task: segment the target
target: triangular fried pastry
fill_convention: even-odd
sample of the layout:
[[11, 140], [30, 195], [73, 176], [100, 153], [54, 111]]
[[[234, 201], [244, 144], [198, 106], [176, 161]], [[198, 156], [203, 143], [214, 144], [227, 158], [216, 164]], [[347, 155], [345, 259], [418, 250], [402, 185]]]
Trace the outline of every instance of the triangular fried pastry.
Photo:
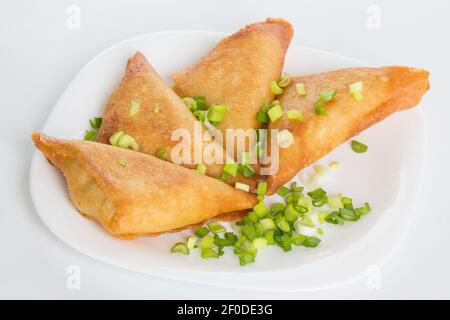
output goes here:
[[[202, 143], [199, 139], [197, 144], [194, 143], [194, 136], [195, 124], [200, 130], [200, 137], [205, 131], [201, 124], [193, 115], [184, 103], [163, 80], [139, 51], [133, 57], [128, 60], [124, 78], [112, 94], [107, 102], [101, 127], [97, 137], [98, 142], [109, 144], [109, 138], [117, 132], [122, 131], [134, 138], [138, 145], [138, 151], [148, 154], [161, 156], [165, 159], [177, 163], [171, 157], [171, 150], [180, 142], [171, 140], [172, 133], [178, 129], [187, 129], [191, 138], [191, 146], [190, 153], [191, 163], [183, 163], [185, 167], [195, 168], [194, 154], [203, 150], [208, 147], [222, 153], [221, 162], [206, 164], [206, 174], [213, 177], [218, 177], [222, 175], [225, 161], [225, 153], [221, 144], [212, 142]], [[238, 177], [238, 181], [248, 184], [253, 190], [257, 182], [255, 177], [248, 178]], [[231, 177], [228, 182], [233, 185], [235, 180]]]
[[96, 142], [63, 140], [51, 138], [39, 133], [33, 133], [32, 138], [36, 146], [54, 166], [60, 169], [65, 176], [71, 200], [80, 213], [88, 217], [99, 221], [109, 233], [122, 238], [132, 238], [166, 232], [203, 222], [222, 213], [238, 211], [253, 207], [257, 202], [255, 195], [236, 189], [218, 180], [201, 174], [197, 172], [145, 154]]
[[221, 40], [210, 52], [191, 68], [173, 75], [174, 89], [179, 96], [184, 97], [204, 96], [208, 104], [226, 104], [229, 109], [224, 119], [217, 127], [222, 131], [226, 142], [225, 129], [245, 129], [261, 128], [261, 123], [256, 120], [256, 114], [261, 108], [262, 104], [272, 101], [274, 96], [270, 88], [270, 81], [279, 79], [284, 63], [285, 55], [293, 34], [293, 29], [289, 22], [279, 19], [269, 19], [264, 22], [250, 24], [236, 33]]
[[[424, 93], [429, 89], [428, 72], [424, 70], [406, 67], [394, 66], [379, 68], [351, 68], [294, 78], [291, 84], [280, 98], [284, 116], [275, 122], [269, 125], [269, 129], [287, 129], [293, 134], [294, 140], [293, 144], [287, 148], [279, 148], [279, 168], [277, 173], [269, 176], [268, 181], [270, 193], [276, 192], [280, 186], [287, 182], [302, 169], [325, 155], [342, 143], [395, 112], [416, 106], [420, 101]], [[315, 104], [319, 98], [321, 90], [333, 90], [337, 89], [335, 97], [324, 105], [327, 115], [317, 115], [315, 109]], [[288, 120], [287, 110], [299, 110], [303, 115], [303, 121]], [[362, 87], [361, 96], [355, 98], [350, 92], [349, 85], [359, 83]], [[299, 95], [296, 91], [296, 84], [303, 84], [307, 95]]]

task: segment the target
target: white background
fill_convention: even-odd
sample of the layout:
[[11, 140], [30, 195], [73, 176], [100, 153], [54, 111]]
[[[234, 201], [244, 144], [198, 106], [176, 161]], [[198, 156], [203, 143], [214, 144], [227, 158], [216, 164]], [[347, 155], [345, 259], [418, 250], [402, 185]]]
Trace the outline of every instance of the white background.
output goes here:
[[[256, 299], [367, 298], [450, 298], [450, 229], [449, 195], [450, 161], [449, 141], [450, 133], [450, 77], [449, 22], [450, 2], [437, 0], [421, 1], [278, 1], [191, 0], [187, 1], [70, 1], [62, 0], [28, 1], [0, 1], [0, 137], [1, 144], [0, 173], [0, 298], [102, 298], [203, 299], [252, 298]], [[375, 66], [397, 64], [424, 67], [431, 71], [431, 89], [422, 102], [427, 128], [426, 167], [424, 182], [409, 231], [400, 249], [381, 269], [381, 287], [377, 291], [367, 287], [367, 278], [339, 288], [307, 293], [274, 294], [232, 290], [181, 283], [126, 271], [95, 261], [66, 246], [45, 227], [34, 210], [28, 191], [28, 170], [33, 148], [30, 137], [32, 130], [39, 130], [58, 97], [73, 77], [88, 61], [102, 50], [119, 41], [138, 34], [166, 30], [191, 29], [232, 32], [246, 24], [264, 19], [269, 16], [285, 18], [293, 23], [295, 30], [294, 41], [302, 45], [326, 50], [357, 58]], [[66, 267], [77, 264], [81, 269], [81, 290], [67, 290]], [[68, 30], [66, 9], [71, 3], [81, 7], [81, 30]], [[368, 5], [378, 5], [381, 11], [381, 29], [375, 31], [366, 26]]]

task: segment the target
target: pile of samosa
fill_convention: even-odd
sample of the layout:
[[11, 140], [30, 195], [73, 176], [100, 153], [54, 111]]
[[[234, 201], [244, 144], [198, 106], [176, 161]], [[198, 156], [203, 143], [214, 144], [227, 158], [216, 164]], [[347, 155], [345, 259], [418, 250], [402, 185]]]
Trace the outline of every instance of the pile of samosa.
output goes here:
[[[258, 203], [254, 190], [259, 181], [268, 181], [268, 194], [272, 194], [304, 168], [322, 157], [353, 136], [395, 112], [414, 107], [429, 88], [427, 71], [410, 67], [350, 68], [317, 74], [294, 77], [281, 96], [277, 96], [283, 111], [298, 110], [303, 114], [303, 121], [292, 121], [284, 114], [276, 123], [269, 123], [267, 129], [288, 129], [294, 137], [293, 145], [279, 150], [279, 171], [269, 176], [257, 175], [245, 177], [240, 173], [224, 182], [223, 175], [224, 164], [208, 164], [204, 175], [194, 169], [195, 164], [181, 166], [172, 162], [171, 151], [177, 143], [170, 138], [174, 130], [182, 128], [193, 134], [194, 127], [200, 123], [183, 101], [182, 97], [204, 97], [208, 104], [222, 104], [229, 107], [224, 119], [216, 127], [223, 132], [227, 129], [259, 129], [263, 124], [255, 119], [262, 105], [276, 99], [269, 83], [280, 78], [286, 53], [293, 34], [292, 26], [282, 19], [269, 19], [265, 21], [249, 25], [234, 34], [223, 39], [204, 57], [193, 66], [173, 75], [173, 89], [164, 82], [142, 54], [138, 52], [128, 61], [123, 79], [107, 101], [101, 126], [95, 141], [70, 141], [52, 138], [34, 132], [32, 137], [36, 146], [52, 164], [61, 170], [66, 179], [71, 200], [81, 214], [100, 222], [107, 231], [118, 237], [127, 239], [177, 230], [201, 223], [212, 218], [221, 219], [232, 219], [249, 210]], [[314, 106], [322, 89], [336, 89], [336, 96], [328, 103], [326, 116], [317, 115]], [[136, 151], [111, 145], [112, 135], [121, 131], [132, 137], [140, 148]], [[348, 92], [348, 85], [359, 81], [364, 83], [364, 98], [356, 101]], [[300, 82], [308, 89], [305, 96], [296, 95], [296, 86]], [[249, 186], [249, 193], [233, 187], [236, 182]], [[139, 111], [135, 114], [130, 113], [130, 106], [139, 100]], [[158, 150], [165, 150], [165, 160], [154, 157]], [[207, 143], [209, 148], [224, 148], [213, 140]], [[194, 143], [191, 152], [195, 153], [198, 147]]]

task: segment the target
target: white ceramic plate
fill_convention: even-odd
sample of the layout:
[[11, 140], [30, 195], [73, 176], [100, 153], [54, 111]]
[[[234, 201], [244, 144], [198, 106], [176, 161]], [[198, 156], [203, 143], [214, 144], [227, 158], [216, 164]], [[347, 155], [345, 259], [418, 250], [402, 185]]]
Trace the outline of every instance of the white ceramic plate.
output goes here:
[[[332, 160], [340, 160], [341, 168], [329, 172], [326, 180], [320, 183], [330, 193], [341, 192], [353, 198], [356, 205], [369, 200], [373, 209], [371, 213], [356, 223], [347, 223], [344, 227], [326, 226], [322, 243], [317, 249], [295, 248], [290, 253], [284, 253], [277, 247], [271, 247], [258, 254], [256, 263], [241, 268], [236, 258], [229, 249], [220, 260], [201, 260], [197, 251], [189, 256], [170, 254], [169, 250], [172, 244], [186, 238], [188, 231], [156, 237], [125, 241], [114, 238], [101, 229], [99, 225], [82, 217], [71, 204], [62, 175], [44, 159], [41, 153], [37, 152], [33, 156], [30, 173], [30, 191], [37, 211], [46, 225], [65, 243], [91, 257], [120, 267], [162, 277], [204, 284], [235, 288], [276, 291], [303, 291], [327, 288], [345, 283], [363, 276], [375, 266], [379, 266], [398, 246], [403, 236], [412, 212], [417, 187], [420, 183], [423, 159], [424, 126], [419, 110], [414, 110], [395, 115], [361, 134], [357, 139], [370, 146], [366, 154], [355, 154], [346, 142], [318, 163], [326, 165]], [[176, 31], [143, 35], [119, 43], [102, 52], [83, 68], [65, 90], [49, 116], [42, 131], [51, 136], [62, 138], [79, 138], [88, 126], [88, 119], [102, 114], [102, 108], [111, 92], [121, 79], [126, 61], [135, 51], [140, 50], [168, 81], [171, 74], [192, 64], [220, 40], [224, 35], [219, 33], [190, 31]], [[345, 67], [361, 65], [356, 60], [292, 44], [287, 55], [285, 70], [294, 75], [320, 72]], [[275, 195], [270, 201], [277, 200]]]

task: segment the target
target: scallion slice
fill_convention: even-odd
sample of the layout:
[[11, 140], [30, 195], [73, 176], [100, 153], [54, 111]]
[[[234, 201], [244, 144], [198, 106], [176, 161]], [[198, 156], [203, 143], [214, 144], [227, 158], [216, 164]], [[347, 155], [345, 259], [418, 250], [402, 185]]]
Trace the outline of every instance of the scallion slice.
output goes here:
[[323, 116], [327, 115], [327, 111], [325, 107], [325, 102], [321, 99], [320, 99], [315, 103], [314, 107], [316, 114]]
[[267, 239], [263, 238], [257, 238], [252, 241], [252, 245], [255, 249], [260, 250], [264, 249], [267, 245]]
[[102, 123], [102, 118], [100, 117], [97, 117], [93, 118], [89, 120], [91, 127], [91, 128], [95, 129], [99, 129]]
[[296, 91], [297, 95], [302, 96], [306, 95], [306, 91], [305, 88], [304, 83], [297, 83], [296, 86]]
[[204, 226], [199, 228], [195, 231], [195, 233], [198, 237], [202, 238], [208, 234], [209, 233], [209, 229]]
[[84, 136], [84, 140], [89, 141], [94, 141], [96, 139], [96, 135], [97, 135], [96, 131], [92, 130], [88, 130], [90, 131], [86, 131]]
[[213, 234], [222, 233], [226, 231], [226, 228], [219, 223], [214, 221], [210, 222], [207, 225], [209, 229]]
[[320, 93], [320, 99], [325, 102], [328, 102], [332, 100], [335, 96], [337, 91], [335, 90], [322, 90]]
[[276, 105], [269, 109], [268, 114], [269, 117], [272, 123], [275, 123], [281, 116], [282, 118], [283, 112], [281, 106], [282, 105]]
[[279, 95], [283, 93], [283, 89], [281, 88], [280, 87], [275, 80], [272, 80], [270, 83], [270, 87], [273, 94], [275, 95]]
[[129, 116], [133, 116], [137, 114], [138, 113], [140, 109], [140, 105], [139, 101], [135, 100], [132, 100], [131, 105], [129, 111]]
[[196, 171], [197, 171], [202, 174], [205, 174], [206, 172], [207, 167], [203, 164], [197, 164], [196, 167]]
[[193, 112], [197, 110], [197, 105], [196, 101], [192, 98], [188, 97], [186, 97], [182, 98], [183, 101], [189, 109]]
[[368, 147], [368, 146], [362, 143], [355, 140], [352, 140], [351, 143], [351, 147], [354, 152], [359, 153], [365, 153], [367, 151]]
[[214, 104], [209, 107], [207, 117], [210, 121], [218, 123], [222, 121], [224, 119], [225, 115], [228, 110], [228, 108], [226, 105], [218, 104]]
[[269, 209], [267, 207], [264, 202], [261, 201], [256, 205], [253, 207], [253, 211], [261, 218], [265, 216], [269, 213]]
[[349, 92], [351, 94], [358, 92], [361, 92], [363, 89], [363, 85], [362, 81], [358, 81], [358, 82], [353, 83], [348, 86]]
[[171, 248], [171, 252], [174, 253], [179, 253], [187, 255], [189, 254], [189, 249], [185, 242], [178, 242]]
[[239, 165], [235, 163], [231, 160], [229, 160], [224, 166], [224, 172], [230, 175], [231, 176], [236, 177], [237, 175], [238, 167]]
[[219, 254], [211, 248], [202, 248], [201, 251], [201, 256], [203, 259], [218, 258], [219, 258]]
[[294, 142], [294, 137], [292, 133], [287, 129], [283, 129], [279, 131], [277, 136], [278, 144], [280, 148], [287, 148], [291, 146]]
[[114, 146], [117, 146], [118, 142], [120, 138], [121, 137], [125, 134], [124, 133], [123, 131], [119, 131], [117, 132], [110, 137], [109, 140], [110, 144]]
[[288, 86], [291, 82], [292, 78], [287, 72], [283, 72], [280, 79], [278, 83], [278, 85], [280, 88], [284, 88]]
[[160, 159], [162, 160], [166, 160], [165, 153], [166, 155], [166, 149], [164, 148], [160, 148], [155, 152], [155, 156]]
[[259, 182], [257, 186], [256, 193], [258, 195], [265, 195], [267, 191], [267, 186], [268, 186], [267, 182], [262, 181], [260, 182]]
[[242, 183], [238, 182], [235, 183], [235, 188], [239, 190], [246, 191], [244, 192], [249, 192], [250, 188], [251, 187], [247, 184]]
[[287, 111], [287, 115], [288, 119], [293, 120], [299, 121], [303, 121], [303, 113], [301, 111], [293, 109], [291, 109]]

